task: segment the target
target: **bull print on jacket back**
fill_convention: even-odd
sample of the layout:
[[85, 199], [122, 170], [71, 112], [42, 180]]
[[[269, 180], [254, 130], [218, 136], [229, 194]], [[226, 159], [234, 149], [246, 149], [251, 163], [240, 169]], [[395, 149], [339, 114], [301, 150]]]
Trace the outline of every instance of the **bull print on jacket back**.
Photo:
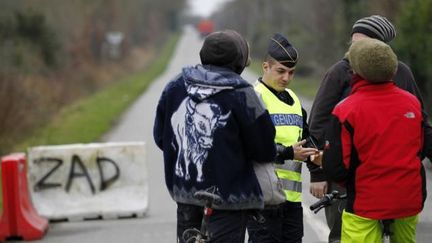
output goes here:
[[225, 126], [230, 113], [222, 114], [220, 108], [217, 104], [212, 103], [208, 100], [203, 102], [197, 103], [188, 97], [189, 98], [184, 99], [178, 109], [173, 115], [171, 121], [177, 144], [179, 147], [175, 170], [175, 174], [179, 177], [189, 180], [191, 179], [189, 168], [190, 165], [196, 166], [197, 174], [196, 182], [203, 182], [203, 165], [208, 155], [208, 151], [213, 145], [213, 137], [216, 130], [221, 127]]

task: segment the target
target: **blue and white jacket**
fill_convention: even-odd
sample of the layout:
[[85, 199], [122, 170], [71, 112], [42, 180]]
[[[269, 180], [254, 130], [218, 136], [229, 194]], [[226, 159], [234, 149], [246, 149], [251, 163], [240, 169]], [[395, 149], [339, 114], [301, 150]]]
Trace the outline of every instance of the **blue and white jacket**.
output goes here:
[[184, 68], [181, 74], [167, 84], [159, 100], [154, 126], [154, 139], [159, 148], [163, 150], [165, 169], [165, 181], [172, 198], [177, 202], [196, 205], [204, 205], [192, 196], [196, 191], [215, 186], [223, 200], [222, 204], [215, 208], [222, 209], [249, 209], [260, 208], [264, 206], [261, 190], [254, 172], [252, 161], [272, 161], [275, 156], [275, 148], [274, 143], [275, 129], [268, 113], [254, 91], [253, 87], [237, 74], [229, 69], [209, 65]]

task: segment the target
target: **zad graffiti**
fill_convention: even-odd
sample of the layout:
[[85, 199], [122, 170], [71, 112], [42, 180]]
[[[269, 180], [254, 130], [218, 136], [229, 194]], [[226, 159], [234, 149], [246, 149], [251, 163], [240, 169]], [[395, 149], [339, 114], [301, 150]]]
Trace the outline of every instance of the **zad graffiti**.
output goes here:
[[[112, 159], [104, 157], [97, 157], [96, 162], [100, 178], [99, 190], [104, 191], [118, 179], [120, 175], [120, 170], [117, 164]], [[69, 192], [73, 182], [77, 178], [84, 177], [87, 181], [93, 194], [95, 195], [96, 189], [87, 168], [78, 155], [72, 155], [71, 164], [66, 182], [65, 191]], [[63, 185], [57, 182], [47, 182], [48, 178], [54, 174], [64, 163], [63, 159], [47, 157], [44, 157], [33, 160], [34, 164], [49, 163], [55, 165], [39, 180], [38, 180], [34, 186], [34, 191], [38, 191], [53, 188], [62, 187]], [[115, 170], [115, 174], [109, 178], [105, 178], [104, 171], [104, 164], [106, 165], [111, 164]]]

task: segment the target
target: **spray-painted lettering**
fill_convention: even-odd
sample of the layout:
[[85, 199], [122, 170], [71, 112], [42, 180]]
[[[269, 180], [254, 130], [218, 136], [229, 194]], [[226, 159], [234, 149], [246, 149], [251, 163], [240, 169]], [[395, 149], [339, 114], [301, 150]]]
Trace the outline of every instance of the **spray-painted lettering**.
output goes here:
[[[103, 191], [108, 189], [120, 176], [120, 170], [116, 162], [110, 158], [104, 157], [96, 157], [96, 161], [97, 167], [99, 173], [100, 179], [99, 191]], [[77, 155], [72, 155], [71, 160], [69, 171], [66, 180], [65, 187], [65, 191], [68, 192], [70, 191], [72, 185], [76, 179], [86, 179], [87, 182], [92, 193], [94, 194], [96, 193], [96, 189], [87, 167], [81, 158]], [[46, 163], [49, 164], [54, 164], [52, 168], [48, 169], [46, 173], [37, 181], [33, 187], [35, 191], [39, 191], [54, 188], [63, 187], [63, 183], [58, 181], [54, 182], [49, 182], [49, 178], [51, 177], [65, 164], [63, 160], [59, 158], [49, 157], [42, 157], [33, 160], [33, 163], [38, 164]], [[106, 178], [106, 174], [104, 168], [108, 168], [106, 167], [111, 166], [115, 169], [115, 174], [108, 178]]]

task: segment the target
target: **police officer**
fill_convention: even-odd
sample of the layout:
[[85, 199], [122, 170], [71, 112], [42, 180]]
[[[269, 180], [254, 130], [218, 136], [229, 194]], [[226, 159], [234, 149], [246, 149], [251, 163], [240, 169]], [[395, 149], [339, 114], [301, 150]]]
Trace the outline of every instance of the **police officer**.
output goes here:
[[278, 154], [275, 162], [277, 175], [280, 180], [286, 197], [286, 201], [279, 205], [266, 207], [261, 213], [265, 220], [251, 220], [248, 224], [249, 242], [257, 243], [258, 242], [301, 242], [303, 235], [303, 210], [301, 204], [301, 195], [302, 187], [301, 176], [302, 162], [307, 160], [309, 156], [318, 154], [318, 149], [307, 147], [306, 140], [309, 136], [306, 113], [301, 104], [300, 100], [292, 90], [287, 88], [293, 78], [298, 58], [298, 54], [296, 50], [285, 37], [280, 34], [275, 34], [269, 41], [267, 54], [262, 65], [263, 73], [262, 77], [258, 79], [255, 85], [255, 89], [261, 98], [269, 112], [276, 130], [275, 142], [277, 145]]

